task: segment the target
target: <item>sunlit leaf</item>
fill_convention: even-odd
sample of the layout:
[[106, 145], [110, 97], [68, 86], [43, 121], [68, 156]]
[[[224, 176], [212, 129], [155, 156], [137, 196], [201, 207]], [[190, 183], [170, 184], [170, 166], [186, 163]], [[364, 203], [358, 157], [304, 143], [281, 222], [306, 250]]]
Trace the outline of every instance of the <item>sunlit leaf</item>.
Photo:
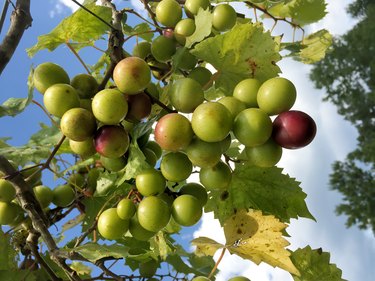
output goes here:
[[194, 33], [190, 36], [186, 38], [186, 41], [185, 46], [189, 48], [195, 43], [200, 42], [205, 38], [211, 34], [212, 24], [212, 14], [209, 9], [205, 10], [204, 11], [201, 7], [194, 19], [196, 28]]
[[90, 277], [91, 271], [92, 273], [92, 268], [80, 262], [75, 261], [74, 260], [70, 266], [73, 270], [77, 272], [78, 275], [83, 276], [86, 278]]
[[293, 18], [293, 21], [299, 24], [304, 25], [316, 22], [323, 18], [327, 13], [326, 8], [326, 4], [324, 0], [294, 0], [289, 3], [288, 2], [290, 16]]
[[213, 256], [219, 248], [224, 248], [225, 246], [208, 237], [199, 237], [192, 240], [191, 243], [193, 246], [197, 246], [195, 251], [196, 255], [201, 256]]
[[[88, 243], [74, 248], [74, 251], [77, 252], [87, 259], [92, 262], [94, 262], [100, 259], [108, 257], [119, 258], [126, 258], [128, 255], [129, 248], [123, 245], [118, 244], [106, 245], [102, 245], [95, 243]], [[71, 251], [71, 249], [70, 249], [66, 249], [64, 250]], [[63, 250], [65, 249], [60, 249]]]

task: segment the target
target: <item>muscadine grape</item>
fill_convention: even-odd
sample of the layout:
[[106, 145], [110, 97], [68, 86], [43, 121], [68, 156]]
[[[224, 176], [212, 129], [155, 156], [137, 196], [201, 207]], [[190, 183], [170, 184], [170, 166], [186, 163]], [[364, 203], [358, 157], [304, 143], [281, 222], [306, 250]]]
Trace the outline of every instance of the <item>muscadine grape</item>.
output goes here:
[[46, 62], [37, 66], [34, 71], [33, 76], [33, 80], [35, 88], [42, 94], [51, 86], [59, 83], [68, 84], [70, 83], [70, 79], [68, 75], [64, 69], [60, 66], [54, 63], [50, 62]]
[[191, 281], [210, 281], [212, 280], [207, 277], [203, 276], [198, 276], [194, 277]]
[[198, 14], [199, 8], [201, 8], [204, 10], [205, 10], [210, 7], [210, 1], [208, 0], [186, 0], [184, 5], [184, 9], [186, 13], [189, 17], [193, 17]]
[[36, 198], [40, 204], [43, 209], [49, 206], [53, 199], [53, 193], [51, 189], [43, 185], [38, 185], [33, 188], [34, 193]]
[[146, 62], [142, 59], [138, 57], [127, 57], [118, 62], [114, 69], [113, 74], [113, 79], [116, 85], [120, 91], [124, 93], [129, 95], [136, 94], [142, 91], [147, 87], [151, 80], [151, 72], [150, 68]]
[[66, 185], [60, 185], [56, 187], [52, 190], [53, 196], [52, 203], [59, 207], [66, 207], [68, 206], [74, 201], [75, 197], [75, 192], [73, 188], [68, 184], [64, 184]]
[[203, 141], [198, 138], [193, 138], [192, 142], [189, 145], [185, 150], [189, 159], [194, 166], [205, 167], [211, 167], [217, 164], [221, 158], [222, 150], [221, 142], [211, 142], [211, 143]]
[[85, 158], [89, 157], [95, 154], [96, 152], [96, 150], [94, 144], [93, 138], [89, 138], [83, 141], [75, 141], [71, 139], [69, 141], [69, 145], [73, 153], [77, 154]]
[[232, 96], [227, 96], [222, 98], [221, 98], [217, 101], [222, 104], [228, 109], [231, 114], [232, 118], [233, 121], [237, 115], [243, 110], [246, 109], [246, 104]]
[[115, 89], [104, 89], [97, 93], [92, 100], [92, 112], [96, 119], [104, 124], [111, 125], [115, 125], [119, 124], [121, 120], [125, 117], [128, 111], [128, 104], [125, 95], [119, 91]]
[[237, 276], [233, 277], [227, 280], [230, 281], [252, 281], [248, 278], [243, 276]]
[[256, 79], [252, 78], [248, 78], [241, 81], [236, 85], [233, 91], [233, 97], [245, 103], [246, 107], [253, 107], [257, 108], [258, 107], [257, 98], [257, 94], [260, 87], [262, 85], [260, 81]]
[[161, 172], [152, 168], [151, 169], [147, 169], [143, 171], [137, 175], [135, 180], [135, 184], [140, 194], [144, 196], [148, 196], [155, 195], [163, 193], [166, 187], [166, 181]]
[[285, 78], [280, 77], [276, 77], [268, 80], [263, 83], [259, 89], [257, 95], [257, 102], [260, 108], [269, 115], [275, 115], [289, 110], [293, 106], [296, 99], [296, 89], [292, 82]]
[[79, 173], [75, 173], [69, 176], [68, 183], [73, 187], [78, 189], [82, 189], [84, 187], [85, 183], [85, 179], [83, 175]]
[[202, 87], [199, 83], [194, 80], [190, 78], [182, 78], [175, 81], [174, 82], [171, 87], [169, 93], [171, 104], [175, 107], [177, 111], [185, 113], [190, 113], [194, 111], [194, 109], [204, 101], [204, 93]]
[[140, 241], [147, 241], [151, 238], [157, 233], [150, 231], [149, 231], [142, 227], [139, 223], [137, 217], [137, 215], [135, 215], [130, 219], [129, 230], [130, 234], [136, 239]]
[[154, 135], [155, 133], [155, 141], [159, 144], [162, 149], [172, 151], [176, 151], [184, 149], [189, 145], [193, 137], [193, 132], [190, 121], [184, 116], [177, 113], [170, 113], [160, 118], [156, 125]]
[[146, 41], [140, 41], [142, 42], [138, 42], [134, 47], [132, 51], [132, 55], [136, 57], [138, 57], [142, 59], [146, 59], [151, 53], [151, 43]]
[[162, 150], [160, 146], [157, 142], [153, 141], [150, 141], [150, 140], [145, 144], [145, 148], [151, 149], [155, 154], [158, 160], [162, 155]]
[[130, 140], [129, 141], [129, 136], [127, 132], [121, 126], [109, 125], [104, 125], [98, 129], [98, 130], [95, 134], [94, 138], [94, 142], [96, 150], [99, 154], [105, 157], [112, 158], [118, 158], [124, 155], [128, 149]]
[[150, 196], [142, 199], [138, 206], [137, 213], [136, 211], [139, 224], [148, 231], [157, 232], [167, 225], [169, 221], [171, 215], [170, 213], [170, 209], [165, 201], [155, 196]]
[[191, 70], [187, 77], [190, 78], [194, 79], [196, 81], [201, 84], [201, 86], [206, 88], [207, 86], [209, 87], [212, 85], [212, 81], [209, 85], [206, 85], [209, 83], [212, 76], [212, 75], [211, 71], [204, 67], [199, 66]]
[[174, 36], [178, 43], [182, 44], [180, 45], [185, 45], [186, 37], [191, 36], [195, 31], [196, 27], [195, 22], [193, 19], [187, 18], [179, 21], [176, 25], [174, 29]]
[[174, 201], [172, 205], [171, 212], [173, 219], [179, 224], [183, 226], [192, 226], [198, 222], [202, 215], [202, 206], [198, 199], [191, 195], [187, 194], [184, 194], [177, 197]]
[[157, 61], [162, 62], [166, 62], [172, 59], [172, 56], [175, 54], [176, 50], [176, 43], [174, 39], [173, 38], [169, 38], [162, 35], [160, 35], [153, 40], [151, 44], [151, 52], [153, 56]]
[[221, 31], [225, 31], [230, 29], [235, 25], [237, 17], [236, 11], [235, 10], [231, 5], [227, 4], [220, 4], [216, 6], [215, 7], [213, 11], [212, 25], [216, 30]]
[[151, 149], [144, 147], [141, 150], [144, 155], [146, 159], [146, 162], [152, 167], [154, 167], [156, 164], [158, 159], [157, 158], [155, 154]]
[[127, 120], [132, 120], [130, 121], [138, 122], [149, 115], [151, 113], [152, 107], [151, 99], [150, 98], [147, 94], [143, 93], [139, 93], [139, 94], [134, 95], [130, 95], [127, 97], [128, 107], [129, 105], [128, 111], [126, 117]]
[[179, 191], [180, 194], [186, 194], [194, 196], [200, 203], [202, 207], [206, 204], [208, 199], [208, 195], [206, 189], [200, 184], [192, 182], [191, 182], [183, 185]]
[[231, 114], [227, 108], [223, 104], [216, 102], [207, 102], [202, 104], [201, 104], [194, 110], [191, 121], [193, 132], [202, 140], [208, 142], [217, 142], [222, 140], [226, 138], [230, 131], [232, 126], [232, 118]]
[[8, 225], [12, 224], [16, 220], [20, 213], [19, 212], [19, 206], [16, 204], [12, 202], [0, 202], [0, 225]]
[[282, 154], [282, 150], [281, 146], [276, 143], [272, 138], [268, 139], [264, 144], [258, 146], [252, 147], [247, 147], [245, 148], [245, 152], [247, 156], [247, 160], [252, 164], [256, 166], [263, 167], [271, 167], [277, 164], [281, 158]]
[[161, 172], [166, 179], [173, 182], [179, 182], [187, 179], [191, 175], [192, 169], [192, 164], [186, 154], [179, 152], [170, 152], [165, 154], [162, 159], [160, 164], [160, 168]]
[[96, 128], [96, 122], [95, 118], [92, 113], [85, 109], [81, 108], [73, 108], [64, 113], [61, 120], [60, 125], [62, 133], [67, 137], [75, 141], [83, 141], [93, 136], [95, 132]]
[[156, 17], [157, 21], [161, 23], [163, 25], [169, 27], [174, 27], [177, 23], [177, 22], [181, 20], [182, 16], [182, 9], [178, 2], [174, 0], [162, 0], [157, 4], [155, 12]]
[[232, 173], [228, 165], [227, 165], [221, 161], [219, 163], [212, 167], [208, 168], [201, 168], [199, 175], [199, 177], [200, 181], [207, 190], [222, 190], [226, 189], [229, 185], [231, 181], [232, 175]]
[[255, 108], [248, 108], [239, 113], [235, 118], [233, 128], [233, 132], [238, 141], [247, 146], [255, 146], [260, 145], [267, 141], [271, 135], [272, 131], [272, 122], [270, 118], [266, 113], [259, 109]]
[[125, 220], [129, 219], [130, 220], [134, 215], [136, 211], [136, 207], [134, 203], [131, 199], [127, 198], [123, 198], [117, 205], [117, 213], [120, 218]]
[[105, 157], [101, 155], [100, 157], [100, 161], [103, 167], [107, 170], [113, 172], [117, 172], [121, 170], [126, 166], [127, 162], [125, 157], [111, 158]]
[[[196, 65], [198, 61], [198, 60], [189, 50], [182, 48], [184, 49], [180, 49], [178, 55], [180, 55], [180, 60], [178, 64], [176, 64], [176, 67], [179, 69], [183, 70], [188, 71], [194, 68]], [[182, 55], [181, 53], [182, 51]]]
[[127, 231], [129, 227], [129, 220], [124, 220], [119, 217], [117, 213], [117, 209], [115, 208], [109, 208], [101, 213], [98, 218], [97, 227], [100, 234], [105, 238], [111, 240], [120, 239]]
[[12, 201], [15, 197], [16, 196], [16, 192], [14, 187], [10, 181], [4, 179], [0, 179], [0, 201], [3, 202], [8, 202]]
[[67, 84], [54, 84], [47, 89], [44, 94], [43, 98], [43, 102], [48, 112], [57, 117], [62, 117], [65, 112], [72, 108], [79, 107], [80, 103], [79, 97], [77, 91], [71, 85]]
[[78, 94], [80, 98], [85, 99], [89, 99], [93, 97], [98, 91], [98, 87], [99, 87], [97, 80], [91, 75], [84, 73], [76, 75], [76, 76], [72, 78], [71, 84], [77, 91]]

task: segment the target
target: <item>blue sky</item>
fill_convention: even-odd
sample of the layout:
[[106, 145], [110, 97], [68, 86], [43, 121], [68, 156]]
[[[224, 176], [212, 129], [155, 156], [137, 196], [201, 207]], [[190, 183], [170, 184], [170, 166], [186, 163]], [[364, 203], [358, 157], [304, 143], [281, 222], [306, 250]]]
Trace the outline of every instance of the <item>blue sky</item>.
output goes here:
[[[308, 196], [307, 203], [311, 213], [316, 217], [317, 222], [306, 220], [293, 221], [287, 231], [292, 235], [289, 239], [292, 250], [309, 244], [314, 248], [320, 247], [331, 253], [331, 261], [339, 266], [343, 271], [343, 278], [352, 281], [375, 281], [375, 270], [373, 263], [375, 256], [375, 240], [373, 234], [368, 231], [360, 231], [355, 228], [345, 229], [345, 217], [337, 217], [334, 212], [335, 206], [340, 202], [341, 198], [339, 194], [329, 190], [327, 183], [333, 160], [343, 160], [348, 152], [356, 146], [356, 131], [336, 113], [336, 109], [330, 104], [321, 102], [323, 93], [315, 89], [307, 77], [310, 67], [291, 60], [284, 60], [279, 65], [282, 71], [282, 76], [286, 77], [293, 81], [297, 88], [297, 101], [294, 109], [306, 111], [315, 119], [318, 127], [318, 133], [313, 143], [307, 147], [299, 150], [285, 151], [282, 159], [278, 166], [285, 168], [286, 172], [301, 182], [301, 186]], [[8, 97], [24, 97], [28, 94], [26, 82], [30, 67], [46, 61], [52, 61], [63, 66], [72, 77], [79, 73], [83, 73], [84, 69], [66, 47], [60, 47], [54, 52], [43, 51], [39, 53], [32, 59], [27, 57], [25, 49], [35, 44], [37, 35], [48, 33], [60, 20], [71, 12], [70, 8], [65, 5], [60, 1], [32, 1], [32, 15], [34, 19], [32, 27], [27, 30], [13, 58], [3, 73], [0, 77], [0, 103], [4, 102]], [[218, 268], [222, 271], [217, 280], [226, 280], [233, 275], [240, 274], [246, 275], [253, 281], [291, 281], [291, 276], [281, 270], [272, 268], [267, 265], [256, 266], [251, 263], [227, 254]], [[13, 136], [12, 144], [19, 145], [25, 143], [30, 135], [38, 130], [38, 122], [49, 122], [42, 112], [34, 105], [30, 105], [24, 112], [15, 118], [0, 118], [0, 137]], [[355, 23], [345, 14], [345, 7], [352, 1], [342, 0], [330, 0], [328, 7], [329, 13], [324, 20], [311, 26], [311, 30], [317, 30], [324, 27], [337, 35], [342, 34]], [[202, 224], [199, 229], [193, 227], [191, 232], [184, 231], [184, 238], [189, 239], [199, 236], [207, 236], [219, 241], [224, 238], [217, 235], [220, 231], [217, 224], [209, 215], [205, 215]], [[89, 63], [98, 56], [87, 56], [83, 59]], [[35, 99], [41, 102], [41, 95], [35, 91]], [[7, 24], [0, 35], [0, 40], [7, 29]], [[285, 31], [282, 26], [274, 33]], [[70, 0], [63, 1], [71, 4]], [[241, 5], [236, 8], [242, 9]]]

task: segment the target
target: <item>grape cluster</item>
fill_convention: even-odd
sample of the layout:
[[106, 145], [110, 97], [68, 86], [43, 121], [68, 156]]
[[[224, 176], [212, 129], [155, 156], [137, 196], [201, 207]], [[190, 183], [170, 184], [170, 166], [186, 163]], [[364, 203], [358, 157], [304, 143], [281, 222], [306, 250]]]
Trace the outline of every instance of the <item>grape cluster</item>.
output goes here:
[[[291, 109], [296, 99], [296, 87], [287, 79], [278, 76], [265, 81], [249, 78], [240, 81], [230, 94], [214, 101], [206, 101], [204, 91], [214, 85], [215, 78], [209, 69], [185, 48], [180, 48], [186, 43], [186, 38], [194, 34], [196, 27], [193, 18], [201, 8], [211, 10], [214, 33], [224, 32], [235, 26], [237, 14], [229, 4], [219, 4], [212, 8], [208, 0], [186, 0], [183, 8], [176, 0], [163, 0], [156, 5], [156, 20], [163, 26], [163, 32], [150, 42], [137, 42], [131, 55], [119, 61], [112, 72], [113, 84], [102, 90], [95, 78], [87, 74], [79, 74], [70, 81], [69, 76], [60, 66], [52, 63], [43, 63], [34, 70], [34, 82], [36, 89], [42, 93], [45, 107], [48, 112], [59, 119], [62, 133], [68, 138], [71, 150], [84, 158], [98, 156], [100, 166], [111, 172], [119, 172], [126, 168], [133, 128], [140, 122], [146, 122], [152, 110], [152, 104], [159, 100], [159, 92], [152, 79], [159, 80], [166, 85], [164, 91], [167, 95], [165, 109], [158, 115], [154, 129], [138, 139], [137, 142], [150, 167], [139, 172], [132, 181], [135, 188], [127, 198], [123, 198], [118, 204], [103, 211], [98, 218], [97, 228], [102, 237], [109, 239], [120, 239], [128, 232], [138, 240], [147, 241], [162, 229], [167, 229], [169, 224], [177, 224], [181, 226], [192, 226], [199, 221], [210, 192], [225, 191], [230, 187], [232, 172], [231, 162], [246, 162], [254, 166], [267, 168], [276, 165], [281, 157], [283, 148], [294, 149], [306, 146], [315, 137], [316, 129], [314, 121], [306, 113]], [[65, 194], [60, 198], [40, 185], [33, 189], [43, 208], [52, 202], [58, 206], [68, 206], [75, 199], [75, 189], [68, 183], [53, 189], [55, 194]], [[181, 52], [178, 68], [182, 75], [171, 77], [172, 58], [177, 52]], [[232, 159], [225, 153], [236, 144], [242, 152], [240, 159]], [[194, 171], [199, 173], [199, 183], [185, 183]], [[85, 182], [91, 181], [89, 174]], [[181, 18], [184, 12], [188, 18]]]

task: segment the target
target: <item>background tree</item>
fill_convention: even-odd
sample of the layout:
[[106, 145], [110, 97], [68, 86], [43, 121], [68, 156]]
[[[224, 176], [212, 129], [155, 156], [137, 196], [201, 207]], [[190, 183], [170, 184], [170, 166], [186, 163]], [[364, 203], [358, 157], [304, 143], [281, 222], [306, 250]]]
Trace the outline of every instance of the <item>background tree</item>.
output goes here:
[[335, 39], [331, 51], [324, 60], [317, 63], [311, 73], [311, 78], [317, 87], [326, 89], [324, 100], [333, 102], [337, 107], [339, 114], [354, 125], [358, 132], [358, 145], [356, 149], [347, 155], [345, 161], [336, 161], [333, 165], [333, 169], [330, 179], [331, 188], [343, 193], [343, 202], [336, 209], [337, 213], [348, 215], [347, 226], [357, 225], [362, 229], [371, 228], [375, 233], [375, 35], [375, 19], [373, 15], [375, 11], [375, 0], [360, 0], [350, 4], [347, 10], [353, 17], [358, 18], [359, 22], [349, 31], [344, 35]]

